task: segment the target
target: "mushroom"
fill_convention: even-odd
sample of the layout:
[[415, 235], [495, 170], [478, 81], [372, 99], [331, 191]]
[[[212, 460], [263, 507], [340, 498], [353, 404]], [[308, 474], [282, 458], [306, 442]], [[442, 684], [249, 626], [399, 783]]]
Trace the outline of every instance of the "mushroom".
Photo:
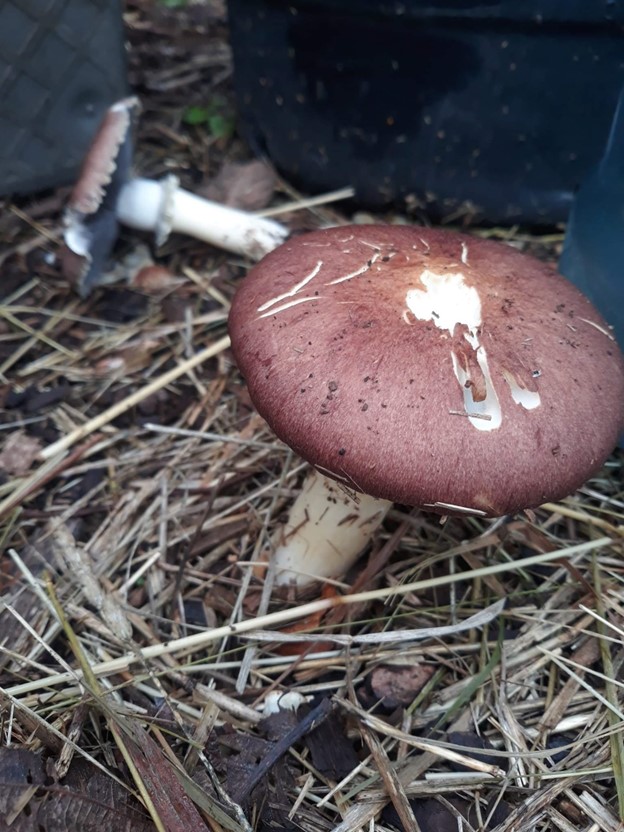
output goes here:
[[137, 98], [127, 98], [111, 106], [105, 114], [83, 162], [80, 176], [74, 186], [65, 210], [64, 221], [65, 227], [64, 240], [65, 244], [60, 253], [60, 259], [64, 275], [84, 296], [99, 282], [119, 232], [119, 224], [116, 207], [120, 192], [129, 177], [132, 154], [131, 128], [138, 106]]
[[65, 246], [60, 256], [64, 273], [83, 295], [98, 283], [117, 236], [120, 222], [134, 228], [155, 233], [157, 245], [162, 245], [172, 231], [187, 234], [208, 243], [257, 260], [283, 242], [289, 232], [286, 227], [275, 221], [206, 200], [180, 188], [178, 178], [172, 175], [158, 181], [131, 176], [132, 150], [132, 125], [139, 106], [138, 99], [130, 97], [113, 104], [105, 115], [84, 161], [79, 179], [73, 190], [65, 212]]
[[162, 245], [172, 232], [186, 234], [232, 252], [257, 260], [283, 242], [289, 232], [286, 227], [275, 221], [201, 198], [179, 187], [179, 179], [172, 174], [162, 180], [156, 181], [138, 177], [130, 180], [122, 189], [117, 204], [117, 215], [121, 222], [136, 229], [155, 232], [157, 245]]
[[[325, 229], [289, 240], [256, 265], [238, 288], [231, 310], [229, 327], [234, 354], [257, 410], [285, 442], [327, 479], [304, 490], [322, 494], [320, 504], [310, 506], [305, 492], [295, 504], [274, 552], [281, 583], [342, 574], [362, 550], [361, 526], [372, 528], [394, 501], [446, 515], [502, 516], [567, 496], [596, 471], [614, 447], [624, 422], [624, 362], [610, 329], [588, 300], [553, 268], [506, 245], [448, 231], [406, 227], [356, 226]], [[344, 558], [334, 559], [337, 547], [350, 548], [337, 538], [350, 527], [359, 534]], [[346, 516], [336, 520], [336, 502], [342, 502]], [[354, 510], [363, 505], [366, 515], [359, 521]]]

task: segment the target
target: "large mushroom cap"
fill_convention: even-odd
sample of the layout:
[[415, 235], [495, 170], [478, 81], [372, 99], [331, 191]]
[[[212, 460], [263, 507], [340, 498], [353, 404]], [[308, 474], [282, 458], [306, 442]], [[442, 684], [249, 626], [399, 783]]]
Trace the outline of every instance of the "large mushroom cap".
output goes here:
[[548, 266], [505, 245], [445, 231], [406, 227], [358, 226], [322, 230], [289, 241], [264, 258], [245, 278], [231, 307], [230, 328], [235, 357], [247, 382], [254, 404], [279, 437], [322, 472], [364, 493], [437, 511], [497, 516], [563, 497], [583, 483], [612, 451], [624, 422], [624, 362], [605, 321], [579, 291]]

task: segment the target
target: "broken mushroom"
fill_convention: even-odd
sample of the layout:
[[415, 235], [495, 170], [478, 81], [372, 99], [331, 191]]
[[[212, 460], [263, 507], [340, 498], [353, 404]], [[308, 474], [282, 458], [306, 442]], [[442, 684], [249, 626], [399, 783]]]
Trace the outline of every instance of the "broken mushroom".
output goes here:
[[72, 191], [64, 215], [64, 245], [59, 255], [64, 275], [81, 294], [86, 295], [96, 285], [105, 268], [119, 231], [119, 224], [116, 207], [120, 192], [129, 177], [132, 154], [131, 128], [138, 106], [137, 98], [127, 98], [111, 106], [106, 113], [85, 157], [79, 178]]
[[120, 221], [132, 228], [155, 232], [157, 245], [162, 245], [171, 232], [186, 234], [232, 252], [257, 260], [283, 242], [289, 231], [279, 223], [241, 210], [223, 206], [197, 196], [179, 187], [179, 179], [171, 175], [159, 181], [142, 178], [133, 178], [122, 188], [117, 205], [117, 214]]
[[[296, 502], [275, 553], [281, 581], [306, 582], [309, 578], [342, 574], [362, 549], [362, 534], [346, 558], [334, 559], [341, 531], [375, 525], [393, 501], [444, 514], [496, 517], [567, 496], [596, 471], [614, 447], [624, 422], [624, 362], [608, 326], [588, 300], [552, 268], [506, 245], [452, 232], [421, 228], [356, 226], [325, 229], [286, 242], [253, 268], [235, 295], [229, 322], [234, 354], [255, 405], [277, 435], [327, 479], [304, 488], [321, 491], [321, 503]], [[346, 505], [341, 520], [333, 511], [339, 501]], [[367, 506], [364, 520], [356, 516], [359, 506]]]
[[159, 181], [131, 176], [133, 120], [139, 106], [137, 98], [130, 97], [116, 103], [109, 108], [85, 158], [79, 179], [71, 194], [65, 214], [65, 245], [60, 257], [64, 273], [84, 296], [98, 283], [118, 234], [119, 222], [139, 230], [155, 232], [157, 245], [162, 245], [172, 231], [187, 234], [213, 245], [257, 260], [283, 242], [289, 231], [280, 223], [240, 210], [223, 206], [197, 196], [179, 187], [179, 180], [173, 174]]

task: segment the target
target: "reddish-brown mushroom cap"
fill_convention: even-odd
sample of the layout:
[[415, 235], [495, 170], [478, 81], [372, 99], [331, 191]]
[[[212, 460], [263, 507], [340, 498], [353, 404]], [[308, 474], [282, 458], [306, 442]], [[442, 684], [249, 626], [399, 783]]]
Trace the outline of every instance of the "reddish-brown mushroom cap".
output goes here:
[[116, 184], [118, 189], [128, 176], [130, 160], [129, 141], [133, 119], [139, 107], [138, 98], [131, 97], [122, 100], [111, 106], [105, 114], [83, 162], [80, 176], [73, 188], [67, 208], [71, 212], [81, 215], [95, 214], [101, 206], [119, 168], [121, 155], [126, 149], [126, 157], [121, 160], [123, 167], [121, 181]]
[[105, 115], [84, 160], [79, 178], [74, 187], [65, 210], [65, 244], [59, 253], [63, 274], [81, 294], [85, 295], [100, 282], [100, 278], [118, 235], [119, 226], [116, 213], [116, 204], [122, 187], [128, 179], [132, 156], [131, 128], [138, 106], [137, 98], [127, 98], [111, 106]]
[[605, 322], [584, 295], [548, 266], [508, 246], [452, 232], [406, 227], [359, 226], [328, 229], [292, 239], [264, 258], [245, 278], [231, 307], [230, 330], [234, 353], [257, 409], [283, 441], [322, 472], [363, 493], [444, 513], [470, 512], [494, 517], [563, 497], [583, 483], [609, 455], [624, 424], [624, 361]]

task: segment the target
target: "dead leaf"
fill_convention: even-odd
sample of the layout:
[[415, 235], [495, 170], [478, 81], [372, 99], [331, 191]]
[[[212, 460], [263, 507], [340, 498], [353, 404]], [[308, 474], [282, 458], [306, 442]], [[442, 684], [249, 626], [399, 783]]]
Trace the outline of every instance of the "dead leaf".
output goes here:
[[[274, 646], [274, 652], [280, 655], [290, 655], [297, 656], [305, 653], [331, 650], [333, 646], [331, 642], [320, 640], [315, 642], [305, 641], [288, 643], [287, 639]], [[287, 635], [306, 634], [319, 627], [327, 611], [323, 610], [305, 617], [291, 625], [282, 628], [280, 632]], [[320, 595], [321, 599], [335, 598], [338, 594], [336, 588], [329, 584], [323, 584]]]
[[263, 718], [259, 725], [259, 729], [266, 737], [271, 742], [276, 742], [280, 740], [290, 732], [297, 725], [298, 721], [297, 710], [288, 708], [278, 708], [278, 710]]
[[[467, 828], [486, 830], [493, 829], [503, 822], [508, 815], [510, 810], [507, 804], [503, 800], [495, 807], [481, 807], [481, 817], [490, 819], [485, 825], [481, 826], [472, 801], [451, 795], [447, 798], [440, 796], [436, 798], [429, 798], [409, 801], [421, 832], [456, 832], [470, 824]], [[393, 806], [389, 804], [382, 813], [382, 821], [394, 829], [404, 829]]]
[[313, 766], [325, 776], [334, 781], [340, 781], [356, 767], [360, 762], [352, 743], [348, 738], [346, 732], [346, 721], [343, 714], [335, 711], [330, 713], [327, 719], [305, 737], [304, 741], [310, 753]]
[[116, 726], [112, 726], [115, 734], [119, 733], [123, 739], [123, 743], [153, 804], [158, 815], [168, 832], [199, 832], [208, 829], [194, 804], [185, 791], [171, 763], [166, 759], [157, 743], [150, 737], [146, 730], [135, 724], [130, 720], [124, 720], [123, 731]]
[[368, 679], [371, 690], [384, 706], [390, 709], [410, 705], [413, 700], [433, 674], [434, 666], [421, 663], [412, 665], [380, 665], [373, 670]]
[[74, 760], [62, 782], [51, 780], [46, 771], [43, 756], [22, 748], [0, 748], [0, 817], [12, 832], [35, 832], [39, 830], [54, 830], [58, 832], [104, 832], [109, 829], [118, 832], [153, 832], [155, 827], [138, 800], [117, 782], [103, 772], [82, 759]]
[[131, 287], [147, 294], [153, 294], [160, 295], [166, 292], [173, 290], [184, 282], [181, 278], [175, 276], [171, 270], [163, 266], [154, 264], [144, 266], [131, 276], [130, 283]]
[[17, 476], [22, 476], [26, 474], [38, 456], [42, 446], [38, 439], [30, 436], [23, 431], [17, 430], [9, 434], [0, 453], [0, 467], [9, 474]]
[[125, 375], [141, 371], [150, 365], [155, 351], [160, 345], [158, 341], [149, 337], [135, 339], [128, 343], [124, 349], [103, 358], [96, 362], [94, 366], [94, 373], [97, 377]]
[[226, 791], [248, 808], [250, 812], [257, 815], [258, 829], [294, 830], [302, 828], [288, 818], [292, 803], [288, 796], [295, 784], [292, 762], [286, 754], [273, 762], [267, 769], [260, 782], [250, 788], [250, 784], [258, 770], [258, 763], [270, 755], [278, 741], [288, 734], [297, 723], [297, 715], [291, 711], [284, 711], [263, 720], [261, 724], [273, 738], [269, 740], [248, 734], [229, 733], [220, 736], [220, 745], [237, 753], [224, 756], [222, 751], [216, 752], [215, 767], [219, 762], [226, 773], [225, 783]]
[[[226, 732], [219, 737], [220, 750], [216, 749], [212, 762], [216, 769], [220, 764], [226, 774], [225, 781], [225, 789], [235, 800], [240, 799], [241, 803], [252, 796], [248, 786], [249, 782], [257, 770], [258, 762], [266, 757], [274, 748], [273, 742], [258, 736]], [[267, 785], [266, 780], [262, 785], [264, 790]], [[222, 750], [227, 749], [232, 753], [228, 754]], [[278, 761], [275, 765], [281, 765], [282, 761]], [[267, 777], [271, 772], [267, 768]]]
[[250, 211], [256, 211], [265, 208], [271, 200], [276, 186], [277, 178], [273, 170], [264, 162], [257, 160], [246, 162], [225, 162], [219, 173], [201, 192], [202, 196], [228, 206]]

